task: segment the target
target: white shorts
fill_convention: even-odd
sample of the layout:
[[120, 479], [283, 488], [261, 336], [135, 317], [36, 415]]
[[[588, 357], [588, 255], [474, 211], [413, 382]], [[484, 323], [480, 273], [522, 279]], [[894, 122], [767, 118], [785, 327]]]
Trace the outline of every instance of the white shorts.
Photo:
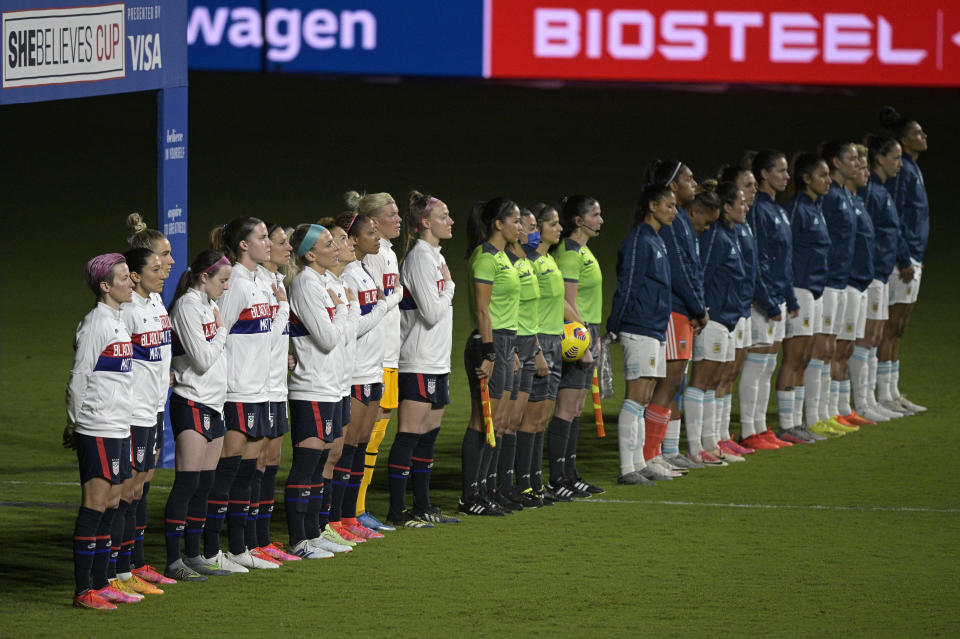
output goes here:
[[889, 319], [889, 283], [874, 279], [869, 286], [867, 290], [867, 298], [866, 319], [871, 320], [885, 320]]
[[891, 305], [896, 304], [911, 304], [917, 301], [921, 281], [922, 269], [922, 265], [914, 260], [911, 261], [914, 267], [914, 278], [910, 283], [903, 282], [899, 275], [899, 269], [895, 267], [889, 279], [889, 302]]
[[823, 297], [814, 300], [812, 292], [808, 289], [794, 288], [794, 293], [800, 307], [797, 317], [786, 316], [785, 338], [789, 339], [794, 337], [811, 336], [822, 331]]
[[692, 358], [694, 362], [704, 360], [718, 362], [730, 362], [735, 360], [736, 342], [735, 333], [718, 322], [710, 320], [707, 324], [695, 338]]
[[828, 335], [838, 335], [842, 324], [846, 299], [846, 295], [844, 290], [834, 288], [826, 286], [821, 297], [822, 303], [822, 323], [820, 333]]
[[666, 373], [666, 342], [660, 342], [652, 337], [622, 332], [618, 336], [624, 355], [625, 379], [630, 380], [641, 378], [664, 378]]
[[775, 321], [767, 317], [766, 313], [756, 304], [752, 305], [750, 322], [751, 330], [751, 347], [757, 347], [770, 346], [775, 342], [783, 341], [785, 333], [785, 327], [786, 303], [780, 304], [780, 321]]
[[738, 322], [734, 330], [735, 344], [735, 349], [749, 348], [750, 344], [750, 317], [741, 317]]
[[839, 340], [851, 341], [863, 337], [865, 332], [866, 308], [867, 292], [858, 290], [852, 286], [848, 286], [845, 293], [846, 298], [841, 329], [838, 335]]

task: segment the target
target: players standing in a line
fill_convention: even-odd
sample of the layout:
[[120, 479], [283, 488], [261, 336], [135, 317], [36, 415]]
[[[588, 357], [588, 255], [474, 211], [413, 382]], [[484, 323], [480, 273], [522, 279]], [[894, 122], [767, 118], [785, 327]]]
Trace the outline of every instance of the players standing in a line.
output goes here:
[[[252, 555], [247, 548], [257, 541], [246, 539], [247, 518], [251, 496], [250, 490], [265, 435], [269, 433], [269, 397], [268, 388], [272, 325], [270, 301], [259, 282], [258, 265], [270, 259], [271, 244], [266, 227], [260, 219], [250, 217], [235, 219], [211, 233], [212, 248], [224, 252], [233, 265], [228, 288], [220, 299], [221, 316], [228, 333], [226, 342], [227, 380], [224, 415], [227, 430], [213, 485], [209, 494], [208, 515], [204, 533], [205, 557], [218, 567], [236, 571], [236, 565], [246, 568], [278, 568], [277, 564]], [[228, 521], [229, 551], [221, 556], [219, 537], [224, 515]], [[276, 288], [275, 293], [284, 313], [288, 312], [285, 292]]]
[[751, 313], [751, 339], [753, 346], [748, 354], [740, 384], [741, 442], [744, 446], [756, 449], [788, 447], [793, 445], [779, 438], [766, 427], [766, 411], [769, 400], [771, 378], [776, 367], [777, 353], [785, 332], [786, 314], [795, 317], [799, 309], [792, 287], [792, 239], [787, 214], [775, 201], [775, 197], [787, 187], [789, 176], [787, 160], [783, 153], [775, 150], [760, 150], [752, 160], [752, 170], [758, 184], [758, 193], [747, 218], [757, 242], [758, 258], [758, 277], [755, 289], [755, 300]]
[[[431, 502], [430, 487], [435, 447], [445, 407], [449, 402], [449, 382], [452, 341], [454, 284], [441, 249], [441, 241], [451, 239], [454, 221], [445, 202], [413, 190], [409, 195], [407, 210], [403, 222], [405, 255], [401, 265], [400, 280], [403, 286], [403, 299], [400, 306], [402, 342], [399, 359], [399, 391], [398, 430], [389, 455], [390, 508], [386, 519], [400, 527], [430, 527], [436, 523], [459, 523], [459, 518], [447, 516]], [[413, 509], [406, 509], [406, 482], [412, 473], [414, 494]]]
[[257, 266], [258, 282], [269, 300], [272, 320], [268, 386], [269, 404], [269, 430], [258, 459], [257, 467], [251, 486], [251, 502], [246, 533], [247, 542], [251, 553], [267, 561], [288, 561], [300, 558], [283, 551], [280, 543], [271, 541], [270, 526], [274, 509], [277, 473], [281, 459], [284, 435], [289, 431], [289, 416], [287, 404], [287, 381], [289, 362], [289, 305], [281, 306], [274, 289], [286, 291], [284, 283], [287, 269], [290, 263], [292, 249], [285, 230], [280, 225], [267, 221], [265, 223], [271, 243], [270, 259]]
[[652, 184], [644, 188], [637, 205], [636, 223], [619, 247], [617, 263], [617, 285], [607, 329], [620, 343], [624, 353], [626, 389], [618, 420], [618, 433], [620, 460], [618, 483], [630, 485], [654, 485], [653, 481], [638, 472], [646, 467], [644, 450], [647, 419], [653, 423], [649, 428], [653, 433], [666, 432], [670, 408], [650, 403], [658, 379], [666, 375], [666, 332], [670, 319], [671, 297], [671, 275], [667, 249], [659, 232], [662, 227], [672, 224], [677, 214], [676, 194], [666, 185]]
[[[211, 565], [201, 554], [201, 539], [206, 519], [208, 496], [222, 448], [224, 435], [223, 406], [227, 388], [225, 350], [227, 334], [216, 302], [227, 288], [232, 268], [228, 259], [219, 251], [207, 249], [199, 254], [180, 278], [171, 304], [172, 352], [171, 366], [175, 379], [170, 401], [170, 419], [176, 443], [176, 472], [165, 510], [166, 576], [180, 581], [205, 581], [208, 575], [229, 575], [230, 571]], [[180, 540], [185, 540], [185, 556], [181, 555]]]
[[900, 367], [899, 347], [918, 296], [930, 230], [929, 203], [922, 172], [917, 161], [919, 156], [928, 149], [927, 134], [916, 120], [903, 117], [892, 107], [884, 107], [880, 115], [881, 123], [900, 143], [903, 153], [902, 159], [903, 165], [897, 175], [888, 177], [886, 186], [893, 196], [900, 216], [901, 233], [905, 240], [910, 254], [910, 266], [896, 269], [890, 281], [890, 317], [886, 325], [880, 351], [878, 371], [878, 400], [886, 409], [896, 411], [922, 412], [928, 409], [906, 399], [900, 392], [898, 387]]
[[116, 608], [115, 603], [129, 603], [139, 600], [112, 587], [107, 578], [107, 569], [110, 556], [110, 531], [120, 496], [122, 483], [131, 476], [130, 426], [134, 400], [129, 392], [133, 351], [132, 343], [120, 316], [120, 304], [130, 302], [134, 286], [123, 256], [115, 253], [96, 256], [88, 262], [85, 270], [86, 282], [98, 302], [77, 327], [74, 343], [75, 355], [66, 392], [67, 425], [64, 434], [64, 445], [77, 451], [82, 497], [73, 534], [73, 553], [75, 577], [74, 606], [107, 610]]
[[[798, 315], [787, 319], [781, 367], [777, 380], [777, 392], [779, 420], [779, 437], [792, 443], [805, 444], [826, 438], [807, 429], [818, 422], [820, 379], [819, 373], [807, 380], [804, 375], [812, 358], [815, 336], [823, 331], [823, 293], [827, 277], [827, 258], [830, 247], [830, 238], [819, 200], [829, 191], [830, 175], [826, 161], [812, 153], [800, 153], [793, 160], [792, 174], [795, 194], [785, 205], [790, 221], [793, 253], [792, 272], [794, 294], [800, 307]], [[804, 423], [802, 413], [805, 405], [813, 407]]]
[[503, 508], [488, 500], [489, 491], [495, 487], [487, 484], [497, 448], [487, 443], [491, 434], [487, 432], [481, 404], [481, 380], [485, 380], [490, 400], [490, 409], [495, 437], [504, 427], [508, 402], [504, 400], [504, 392], [511, 389], [516, 366], [515, 340], [518, 323], [520, 283], [518, 274], [504, 251], [509, 244], [515, 241], [520, 230], [520, 212], [514, 201], [501, 197], [473, 205], [467, 224], [469, 272], [472, 291], [470, 298], [474, 330], [468, 339], [464, 354], [464, 362], [471, 393], [471, 415], [462, 444], [462, 494], [458, 506], [459, 513], [504, 516]]
[[[395, 306], [378, 326], [384, 348], [383, 359], [383, 395], [380, 401], [380, 411], [365, 451], [365, 469], [357, 501], [358, 521], [371, 530], [393, 530], [391, 526], [384, 524], [366, 510], [365, 497], [375, 467], [380, 445], [384, 437], [393, 411], [398, 405], [397, 370], [401, 338], [400, 329], [400, 310]], [[397, 293], [395, 289], [399, 275], [399, 262], [390, 242], [399, 236], [401, 221], [398, 207], [390, 194], [384, 192], [361, 195], [354, 191], [344, 194], [348, 208], [369, 216], [375, 220], [379, 237], [379, 252], [364, 256], [363, 264], [383, 292], [384, 296], [389, 297]]]
[[300, 271], [291, 284], [290, 332], [296, 363], [289, 380], [293, 458], [285, 489], [285, 503], [290, 545], [293, 553], [306, 559], [327, 558], [335, 552], [349, 552], [354, 543], [346, 543], [329, 525], [320, 526], [320, 516], [325, 499], [323, 495], [333, 487], [324, 485], [322, 473], [330, 450], [338, 439], [342, 439], [343, 418], [342, 387], [345, 342], [351, 331], [348, 325], [359, 317], [357, 305], [349, 307], [328, 288], [325, 273], [339, 263], [339, 250], [330, 231], [317, 224], [301, 224], [292, 234], [291, 243], [297, 254]]
[[576, 465], [580, 425], [580, 415], [591, 384], [600, 348], [600, 323], [602, 319], [602, 274], [599, 263], [587, 244], [591, 238], [598, 237], [604, 222], [599, 202], [595, 198], [585, 195], [574, 195], [560, 200], [559, 212], [563, 237], [554, 250], [554, 256], [564, 278], [565, 286], [565, 300], [577, 314], [577, 320], [589, 330], [591, 339], [589, 351], [579, 362], [564, 362], [555, 413], [549, 427], [548, 444], [550, 459], [550, 490], [561, 496], [584, 498], [603, 493], [603, 489], [582, 479]]

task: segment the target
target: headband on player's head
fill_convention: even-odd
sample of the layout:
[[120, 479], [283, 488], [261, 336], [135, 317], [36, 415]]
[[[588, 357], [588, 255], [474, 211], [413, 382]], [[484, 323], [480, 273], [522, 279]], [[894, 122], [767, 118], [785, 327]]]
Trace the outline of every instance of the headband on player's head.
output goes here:
[[222, 257], [210, 266], [202, 271], [201, 273], [211, 274], [215, 272], [224, 266], [230, 265], [230, 261], [226, 256], [222, 256]]
[[[420, 217], [420, 222], [427, 218], [429, 213], [430, 208], [437, 202], [440, 201], [436, 198], [431, 196], [428, 200]], [[419, 232], [419, 223], [414, 230], [415, 232]]]
[[677, 165], [667, 181], [666, 180], [665, 185], [671, 184], [677, 177], [683, 165], [683, 162], [677, 162]]
[[311, 250], [318, 240], [320, 236], [327, 228], [317, 224], [311, 224], [311, 225], [297, 249], [297, 255], [302, 258], [307, 252]]

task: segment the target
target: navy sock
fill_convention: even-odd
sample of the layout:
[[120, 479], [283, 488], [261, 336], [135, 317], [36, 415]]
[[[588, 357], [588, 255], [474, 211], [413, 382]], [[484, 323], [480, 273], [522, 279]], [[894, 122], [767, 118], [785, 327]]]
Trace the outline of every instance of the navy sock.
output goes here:
[[329, 512], [329, 503], [326, 499], [327, 486], [322, 475], [330, 450], [322, 450], [310, 480], [311, 490], [305, 522], [305, 533], [307, 539], [313, 539], [320, 535], [327, 523]]
[[[131, 503], [120, 499], [117, 508], [113, 509], [113, 515], [110, 533], [111, 538], [110, 555], [107, 573], [108, 580], [115, 578], [121, 562], [121, 555], [125, 555], [122, 564], [123, 569], [119, 572], [129, 572], [129, 555], [131, 544], [128, 540], [132, 541], [132, 529], [128, 531], [128, 514], [136, 514], [131, 511]], [[131, 533], [129, 538], [127, 532]]]
[[213, 558], [220, 552], [220, 535], [228, 510], [230, 489], [236, 477], [241, 459], [238, 455], [220, 458], [208, 496], [207, 515], [204, 533], [204, 555], [208, 558]]
[[430, 483], [434, 461], [435, 444], [439, 431], [439, 427], [420, 436], [411, 458], [414, 495], [414, 507], [418, 510], [426, 511], [431, 508], [430, 495]]
[[107, 508], [102, 514], [96, 530], [95, 552], [91, 569], [91, 581], [93, 589], [100, 590], [110, 583], [107, 577], [108, 567], [111, 557], [111, 530], [116, 510], [115, 508]]
[[287, 479], [285, 487], [285, 508], [290, 545], [294, 546], [304, 539], [312, 538], [319, 535], [319, 531], [312, 537], [306, 536], [305, 521], [309, 504], [311, 500], [312, 478], [322, 452], [312, 448], [294, 447], [292, 464]]
[[498, 490], [505, 495], [512, 495], [514, 488], [515, 462], [517, 447], [517, 434], [504, 434], [498, 444], [499, 451], [497, 468], [498, 476]]
[[535, 434], [531, 459], [531, 470], [530, 483], [531, 487], [534, 491], [539, 492], [543, 489], [542, 470], [544, 439], [544, 432], [540, 431]]
[[565, 460], [566, 451], [571, 425], [570, 421], [563, 420], [556, 416], [553, 416], [550, 422], [547, 436], [548, 442], [549, 470], [551, 485], [563, 480], [564, 476]]
[[533, 446], [535, 438], [535, 433], [520, 431], [516, 433], [516, 456], [515, 467], [516, 473], [517, 489], [521, 492], [531, 488], [531, 471]]
[[397, 432], [388, 457], [388, 478], [390, 498], [390, 508], [389, 519], [397, 519], [406, 507], [406, 492], [407, 482], [410, 475], [410, 468], [413, 452], [420, 437], [417, 433]]
[[99, 511], [80, 506], [76, 520], [73, 537], [73, 552], [75, 575], [75, 594], [82, 594], [91, 588], [91, 572], [96, 552], [97, 543], [96, 533], [102, 515]]
[[250, 498], [250, 502], [245, 530], [245, 541], [247, 548], [251, 550], [257, 547], [258, 538], [257, 523], [260, 511], [260, 493], [262, 474], [255, 466], [249, 489]]
[[256, 467], [256, 458], [241, 459], [232, 487], [231, 486], [227, 511], [228, 533], [228, 544], [229, 550], [234, 556], [246, 552], [245, 532], [250, 501], [250, 486]]
[[166, 503], [164, 516], [165, 520], [164, 526], [166, 551], [166, 562], [168, 566], [181, 558], [180, 543], [186, 528], [186, 519], [189, 501], [197, 489], [200, 473], [196, 471], [176, 471], [172, 487]]
[[342, 451], [341, 456], [335, 465], [333, 473], [333, 481], [332, 500], [329, 515], [329, 521], [334, 522], [339, 522], [342, 518], [342, 507], [347, 487], [350, 481], [351, 472], [356, 446], [345, 444]]
[[186, 517], [186, 527], [184, 537], [184, 552], [186, 557], [198, 557], [201, 553], [201, 540], [205, 526], [207, 514], [207, 499], [214, 480], [216, 470], [206, 470], [198, 472], [198, 484], [196, 490], [189, 500]]
[[479, 494], [479, 478], [483, 452], [485, 448], [485, 440], [482, 432], [467, 428], [465, 432], [462, 443], [461, 455], [462, 471], [462, 498], [464, 502], [468, 501]]
[[134, 568], [138, 568], [146, 565], [145, 556], [144, 541], [145, 531], [147, 527], [147, 498], [150, 488], [150, 482], [146, 482], [143, 486], [142, 496], [134, 503], [135, 511], [135, 522], [136, 530], [132, 548], [131, 562]]
[[318, 516], [318, 527], [322, 533], [330, 521], [330, 517], [333, 494], [333, 478], [321, 477], [318, 485], [321, 496], [321, 507]]
[[351, 466], [350, 476], [343, 499], [342, 512], [342, 517], [348, 519], [356, 518], [357, 512], [357, 501], [364, 472], [367, 442], [361, 442], [355, 447], [353, 460]]
[[576, 465], [578, 442], [580, 428], [579, 419], [579, 415], [569, 422], [571, 423], [565, 454], [564, 475], [565, 479], [573, 481], [577, 480], [580, 476]]
[[262, 547], [267, 546], [271, 543], [271, 533], [270, 528], [275, 504], [276, 478], [279, 466], [267, 466], [262, 474], [260, 489], [260, 503], [259, 514], [257, 522], [257, 534], [258, 546]]

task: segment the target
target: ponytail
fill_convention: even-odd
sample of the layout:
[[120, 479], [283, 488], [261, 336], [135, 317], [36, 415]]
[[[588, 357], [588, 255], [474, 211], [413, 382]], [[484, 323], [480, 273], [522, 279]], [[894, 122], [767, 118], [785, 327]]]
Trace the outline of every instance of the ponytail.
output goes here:
[[[173, 298], [170, 304], [170, 311], [171, 313], [180, 298], [201, 281], [201, 275], [215, 265], [226, 256], [220, 251], [212, 249], [205, 249], [196, 256], [191, 264], [181, 275], [176, 286]], [[217, 266], [214, 270], [209, 272], [210, 277], [215, 276], [222, 266]]]

